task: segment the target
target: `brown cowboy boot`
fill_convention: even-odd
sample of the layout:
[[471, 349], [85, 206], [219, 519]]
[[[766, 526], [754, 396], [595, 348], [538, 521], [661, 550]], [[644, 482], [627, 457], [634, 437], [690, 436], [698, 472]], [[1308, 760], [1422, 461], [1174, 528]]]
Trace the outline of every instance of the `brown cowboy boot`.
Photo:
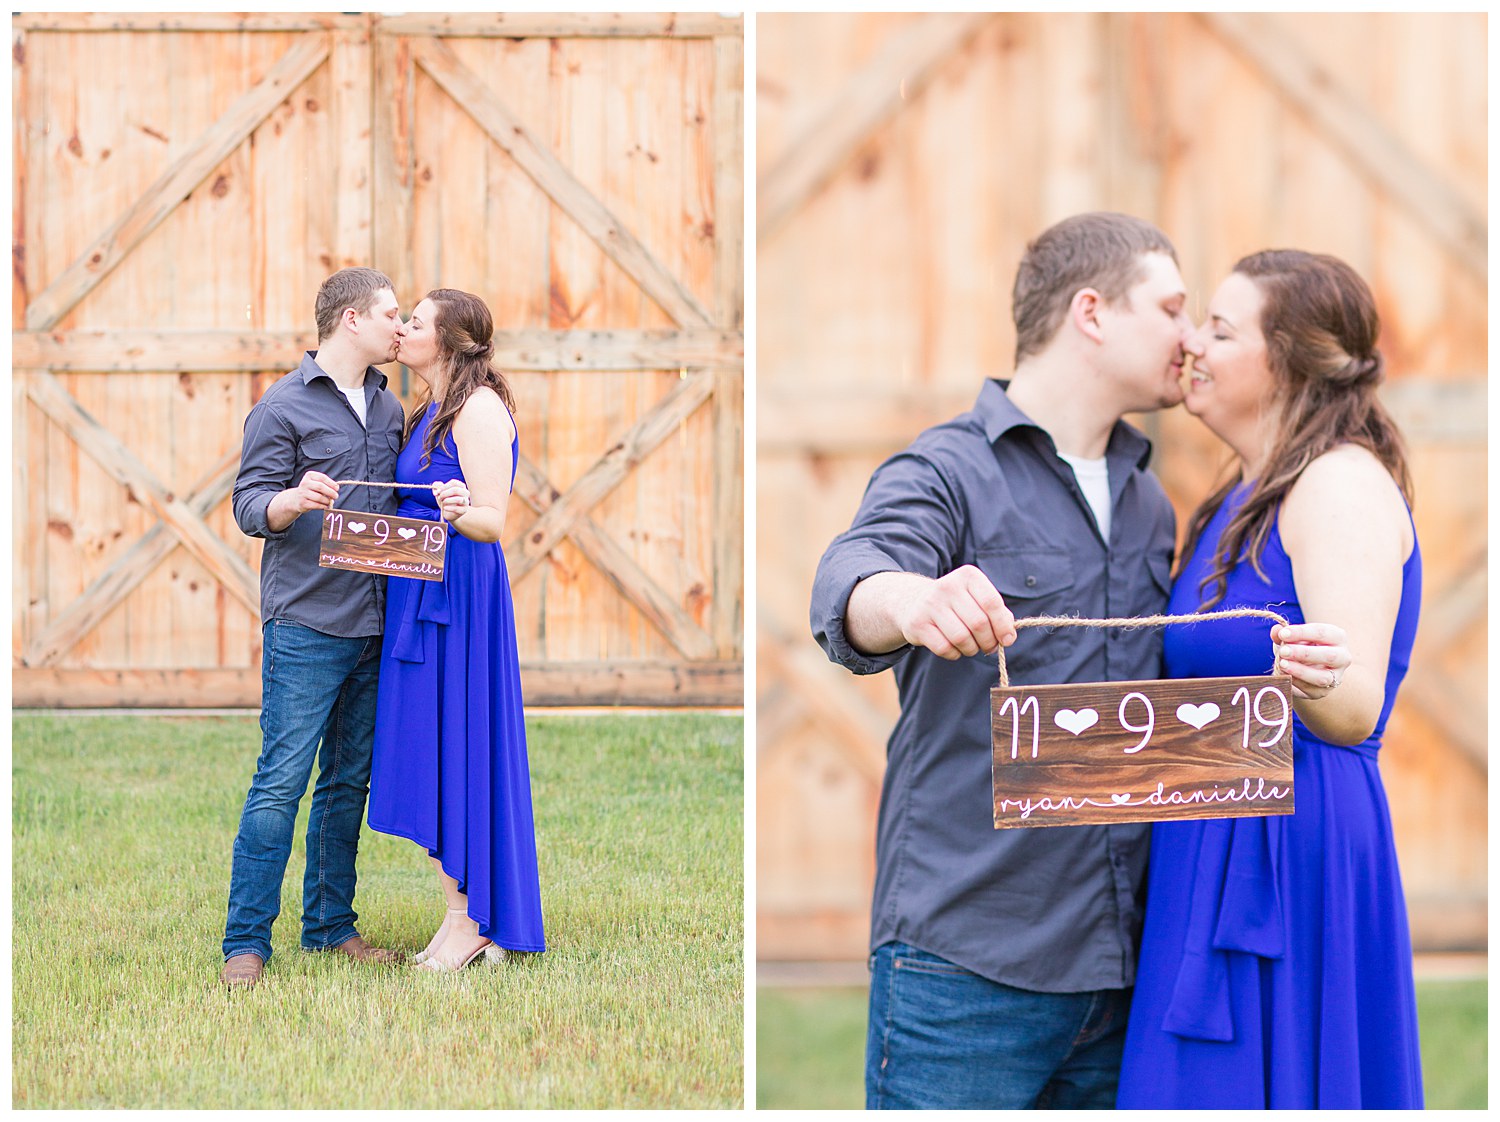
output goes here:
[[260, 981], [264, 968], [264, 962], [256, 953], [244, 952], [229, 957], [225, 962], [221, 971], [220, 980], [222, 984], [231, 988], [252, 988]]
[[386, 948], [378, 948], [370, 945], [360, 936], [356, 934], [342, 943], [331, 949], [361, 963], [394, 965], [401, 963], [404, 957], [401, 952]]

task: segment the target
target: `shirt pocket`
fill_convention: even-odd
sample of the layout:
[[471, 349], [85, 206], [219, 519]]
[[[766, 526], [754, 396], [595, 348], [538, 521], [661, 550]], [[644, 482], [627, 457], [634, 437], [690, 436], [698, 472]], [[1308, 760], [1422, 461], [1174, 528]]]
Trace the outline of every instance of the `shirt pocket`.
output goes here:
[[[1071, 594], [1076, 579], [1071, 554], [1066, 549], [1041, 547], [977, 551], [977, 564], [998, 590], [1016, 619], [1047, 615], [1065, 614], [1062, 609], [1075, 599]], [[1016, 643], [1005, 651], [1007, 669], [1012, 674], [1024, 674], [1070, 655], [1078, 641], [1078, 627], [1039, 626], [1020, 629]]]
[[352, 442], [347, 434], [329, 430], [305, 434], [299, 441], [299, 456], [303, 463], [303, 470], [316, 470], [337, 478], [352, 462]]

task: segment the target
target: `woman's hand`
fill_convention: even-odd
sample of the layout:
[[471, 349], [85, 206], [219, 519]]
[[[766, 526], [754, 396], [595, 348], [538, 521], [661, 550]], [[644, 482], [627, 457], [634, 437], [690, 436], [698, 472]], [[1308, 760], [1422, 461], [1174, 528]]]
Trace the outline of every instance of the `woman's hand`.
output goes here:
[[1277, 648], [1278, 669], [1291, 678], [1294, 696], [1316, 701], [1325, 697], [1339, 686], [1353, 659], [1347, 644], [1348, 638], [1344, 630], [1333, 624], [1306, 623], [1298, 625], [1275, 625], [1270, 635]]
[[435, 498], [439, 506], [442, 516], [450, 522], [454, 522], [471, 508], [469, 489], [462, 480], [453, 479], [433, 486]]

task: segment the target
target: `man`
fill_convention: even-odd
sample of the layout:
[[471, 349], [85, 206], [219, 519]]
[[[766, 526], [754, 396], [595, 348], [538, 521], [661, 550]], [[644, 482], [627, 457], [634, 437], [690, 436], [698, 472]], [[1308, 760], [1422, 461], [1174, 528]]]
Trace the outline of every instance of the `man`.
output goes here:
[[305, 515], [339, 507], [392, 515], [398, 505], [394, 489], [338, 486], [337, 479], [393, 482], [404, 413], [375, 364], [393, 361], [403, 327], [390, 279], [372, 268], [348, 268], [329, 276], [316, 295], [318, 348], [266, 392], [247, 417], [241, 466], [233, 493], [234, 518], [245, 533], [266, 539], [261, 568], [263, 647], [262, 747], [235, 841], [221, 980], [228, 986], [254, 986], [271, 955], [270, 931], [277, 915], [297, 810], [321, 741], [321, 762], [308, 822], [301, 944], [308, 951], [334, 950], [365, 964], [399, 961], [397, 953], [372, 947], [356, 933], [353, 905], [357, 843], [368, 790], [385, 594], [384, 577], [318, 567], [322, 517]]
[[861, 674], [895, 667], [902, 714], [891, 737], [878, 821], [866, 1090], [869, 1107], [1113, 1107], [1139, 931], [1149, 827], [1143, 825], [997, 830], [992, 825], [989, 689], [999, 681], [993, 653], [1004, 644], [1012, 684], [1154, 678], [1160, 673], [1160, 639], [1152, 632], [1014, 628], [1014, 618], [1046, 614], [1111, 617], [1158, 613], [1166, 602], [1176, 520], [1158, 481], [1145, 470], [1151, 446], [1121, 415], [1177, 404], [1188, 328], [1184, 288], [1171, 242], [1150, 224], [1123, 215], [1090, 213], [1060, 222], [1028, 245], [1013, 290], [1017, 364], [1010, 382], [986, 381], [973, 410], [932, 429], [876, 470], [851, 529], [834, 540], [820, 563], [811, 600], [813, 631], [830, 658]]

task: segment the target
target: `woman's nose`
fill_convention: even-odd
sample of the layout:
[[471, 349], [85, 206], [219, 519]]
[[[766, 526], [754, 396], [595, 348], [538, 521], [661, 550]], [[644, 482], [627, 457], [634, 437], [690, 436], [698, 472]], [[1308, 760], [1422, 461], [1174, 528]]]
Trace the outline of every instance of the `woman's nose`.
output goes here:
[[1184, 351], [1196, 357], [1201, 357], [1204, 352], [1202, 337], [1202, 327], [1195, 328], [1189, 320], [1184, 327], [1182, 335], [1182, 344]]

